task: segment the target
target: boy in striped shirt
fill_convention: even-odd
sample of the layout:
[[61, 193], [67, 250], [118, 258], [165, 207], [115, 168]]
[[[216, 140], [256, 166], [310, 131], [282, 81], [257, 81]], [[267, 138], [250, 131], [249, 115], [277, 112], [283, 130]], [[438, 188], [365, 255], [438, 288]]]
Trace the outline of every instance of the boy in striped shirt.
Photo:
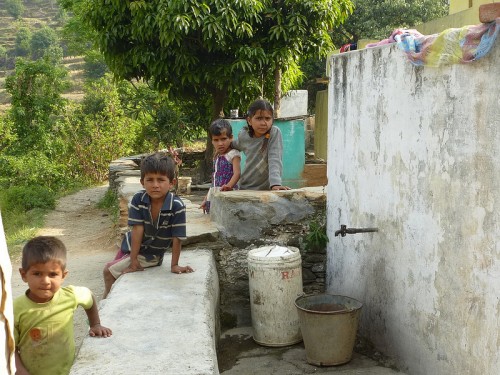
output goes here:
[[113, 284], [120, 275], [131, 272], [141, 271], [148, 267], [161, 265], [165, 253], [170, 246], [172, 247], [171, 272], [176, 274], [187, 273], [195, 271], [189, 266], [182, 266], [178, 265], [181, 249], [181, 240], [186, 238], [186, 210], [183, 201], [170, 191], [175, 184], [175, 163], [173, 159], [160, 153], [155, 153], [144, 158], [141, 162], [141, 183], [144, 188], [135, 194], [132, 199], [129, 207], [128, 224], [132, 228], [124, 237], [120, 250], [115, 260], [106, 264], [103, 272], [105, 287], [103, 298], [106, 298]]

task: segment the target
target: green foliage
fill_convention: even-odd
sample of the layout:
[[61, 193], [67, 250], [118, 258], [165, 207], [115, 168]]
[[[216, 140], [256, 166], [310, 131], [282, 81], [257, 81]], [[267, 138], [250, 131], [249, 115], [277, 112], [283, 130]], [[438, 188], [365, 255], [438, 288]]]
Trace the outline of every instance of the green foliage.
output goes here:
[[311, 221], [309, 225], [309, 231], [305, 239], [306, 248], [311, 251], [318, 250], [324, 250], [326, 247], [329, 240], [327, 235], [326, 228], [326, 224], [319, 221]]
[[117, 223], [119, 218], [119, 199], [117, 194], [113, 189], [108, 189], [102, 199], [97, 203], [97, 207], [108, 211], [112, 218], [113, 222]]
[[5, 6], [8, 13], [10, 15], [15, 19], [17, 19], [21, 18], [21, 17], [24, 12], [24, 6], [21, 0], [6, 0], [5, 2]]
[[133, 146], [139, 131], [140, 123], [126, 116], [121, 105], [117, 89], [110, 78], [108, 74], [104, 78], [86, 85], [85, 90], [85, 97], [82, 104], [73, 103], [67, 107], [63, 120], [62, 126], [66, 134], [67, 142], [70, 146], [68, 159], [76, 176], [93, 181], [103, 181], [107, 178], [109, 165], [111, 161], [119, 157], [133, 152]]
[[121, 103], [127, 115], [140, 121], [143, 125], [142, 129], [137, 140], [137, 146], [141, 149], [163, 149], [173, 145], [182, 146], [186, 142], [199, 138], [204, 132], [204, 119], [208, 118], [207, 114], [202, 111], [205, 107], [194, 101], [179, 100], [169, 99], [167, 94], [152, 89], [145, 84], [140, 82], [133, 84], [120, 84], [118, 88]]
[[327, 31], [338, 23], [350, 12], [351, 0], [320, 0], [273, 2], [232, 0], [222, 2], [218, 0], [194, 0], [187, 2], [183, 0], [128, 1], [84, 0], [66, 0], [61, 3], [91, 29], [111, 71], [121, 78], [129, 80], [142, 78], [157, 88], [166, 90], [173, 99], [194, 100], [209, 96], [212, 107], [211, 118], [217, 117], [228, 99], [236, 101], [238, 97], [246, 97], [251, 100], [262, 94], [267, 97], [272, 96], [272, 92], [264, 92], [267, 80], [274, 81], [274, 72], [277, 67], [289, 76], [282, 83], [292, 81], [297, 70], [291, 69], [300, 56], [326, 54], [331, 46]]
[[7, 189], [2, 195], [2, 200], [1, 204], [2, 210], [9, 211], [18, 211], [22, 212], [31, 210], [35, 208], [51, 209], [55, 209], [55, 194], [45, 187], [36, 185], [32, 186], [14, 186]]
[[12, 97], [11, 102], [12, 106], [8, 114], [15, 125], [15, 131], [19, 144], [17, 150], [39, 150], [50, 154], [54, 145], [54, 116], [60, 114], [66, 102], [60, 94], [68, 87], [67, 72], [61, 65], [55, 65], [47, 56], [42, 59], [35, 61], [29, 61], [22, 59], [17, 60], [14, 74], [6, 78], [5, 88]]
[[[7, 116], [0, 116], [0, 153], [5, 150], [12, 146], [17, 139], [13, 129], [13, 125]], [[1, 176], [0, 179], [1, 181]]]
[[355, 8], [353, 12], [342, 25], [339, 25], [333, 29], [332, 37], [335, 44], [339, 47], [344, 44], [356, 41], [360, 39], [384, 39], [388, 37], [395, 28], [409, 28], [436, 18], [442, 17], [448, 14], [448, 0], [354, 0]]
[[4, 46], [0, 45], [0, 66], [4, 68], [4, 71], [6, 71], [8, 66], [7, 67], [8, 57], [8, 52], [6, 48]]
[[67, 171], [64, 165], [56, 162], [50, 159], [44, 154], [38, 151], [32, 150], [26, 150], [24, 154], [14, 156], [3, 154], [0, 155], [0, 187], [5, 188], [16, 186], [38, 186], [42, 184], [46, 188], [53, 191], [60, 191], [71, 186], [71, 182], [68, 180]]
[[[72, 15], [65, 23], [62, 29], [61, 37], [63, 42], [67, 49], [68, 54], [77, 56], [82, 55], [86, 55], [91, 50], [98, 51], [94, 47], [93, 43], [94, 35], [91, 28], [84, 24], [78, 16]], [[63, 0], [58, 1], [63, 4], [67, 2]], [[60, 8], [65, 12], [67, 12], [65, 8]], [[68, 0], [71, 4], [73, 0]]]
[[1, 212], [3, 224], [5, 232], [7, 245], [10, 257], [13, 258], [19, 255], [25, 242], [36, 235], [38, 231], [43, 225], [45, 215], [48, 210], [36, 208], [27, 212], [17, 211], [19, 210], [10, 211], [2, 210]]
[[109, 70], [104, 60], [104, 58], [100, 52], [92, 49], [85, 52], [84, 62], [85, 60], [84, 69], [84, 75], [87, 80], [96, 80], [103, 77]]
[[16, 56], [28, 56], [31, 52], [30, 48], [31, 32], [29, 28], [25, 27], [20, 27], [17, 32], [16, 34], [15, 43], [15, 52]]
[[41, 58], [44, 54], [50, 47], [58, 45], [58, 38], [55, 30], [45, 25], [41, 28], [32, 33], [30, 44], [30, 48], [32, 56], [34, 60]]
[[[50, 63], [54, 65], [57, 65], [62, 67], [63, 53], [63, 48], [58, 45], [50, 45], [43, 53], [43, 58], [45, 59]], [[69, 87], [69, 83], [68, 81], [68, 85]]]

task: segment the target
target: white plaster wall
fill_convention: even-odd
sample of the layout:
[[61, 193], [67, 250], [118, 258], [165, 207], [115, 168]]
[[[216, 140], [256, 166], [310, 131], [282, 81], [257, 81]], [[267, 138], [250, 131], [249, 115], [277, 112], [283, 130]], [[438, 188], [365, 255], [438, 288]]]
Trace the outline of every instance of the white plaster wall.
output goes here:
[[[400, 367], [409, 374], [466, 374], [495, 375], [500, 374], [500, 124], [500, 45], [499, 40], [486, 58], [467, 65], [456, 65], [439, 68], [413, 67], [394, 45], [336, 55], [329, 60], [331, 75], [329, 89], [328, 177], [327, 202], [329, 244], [328, 249], [327, 288], [329, 292], [354, 297], [364, 303], [359, 334], [370, 339], [380, 351], [395, 358]], [[333, 237], [342, 223], [350, 227], [378, 227], [380, 232]]]

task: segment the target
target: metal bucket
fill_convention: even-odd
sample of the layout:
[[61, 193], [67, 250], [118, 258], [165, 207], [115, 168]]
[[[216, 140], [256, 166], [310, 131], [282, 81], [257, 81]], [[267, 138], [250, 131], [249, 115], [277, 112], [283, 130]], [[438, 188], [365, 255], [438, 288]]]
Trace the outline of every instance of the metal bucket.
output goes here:
[[352, 298], [338, 295], [321, 294], [298, 297], [295, 301], [295, 306], [297, 307], [302, 335], [306, 353], [307, 362], [314, 365], [323, 366], [339, 365], [351, 361], [352, 353], [354, 347], [360, 311], [362, 306], [362, 303]]

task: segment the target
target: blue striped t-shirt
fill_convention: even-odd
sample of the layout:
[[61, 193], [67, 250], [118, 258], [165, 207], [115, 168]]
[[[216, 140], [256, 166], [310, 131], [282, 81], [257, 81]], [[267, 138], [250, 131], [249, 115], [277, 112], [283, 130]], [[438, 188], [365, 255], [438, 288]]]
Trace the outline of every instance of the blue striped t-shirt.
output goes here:
[[[144, 233], [139, 254], [147, 257], [149, 255], [157, 255], [162, 256], [170, 246], [174, 236], [180, 239], [186, 239], [186, 211], [185, 206], [181, 199], [170, 192], [167, 193], [156, 223], [153, 223], [150, 208], [151, 205], [149, 196], [144, 189], [134, 195], [129, 206], [128, 223], [129, 226], [138, 225], [144, 225]], [[122, 242], [121, 249], [124, 253], [129, 253], [131, 248], [131, 231], [126, 233]]]

